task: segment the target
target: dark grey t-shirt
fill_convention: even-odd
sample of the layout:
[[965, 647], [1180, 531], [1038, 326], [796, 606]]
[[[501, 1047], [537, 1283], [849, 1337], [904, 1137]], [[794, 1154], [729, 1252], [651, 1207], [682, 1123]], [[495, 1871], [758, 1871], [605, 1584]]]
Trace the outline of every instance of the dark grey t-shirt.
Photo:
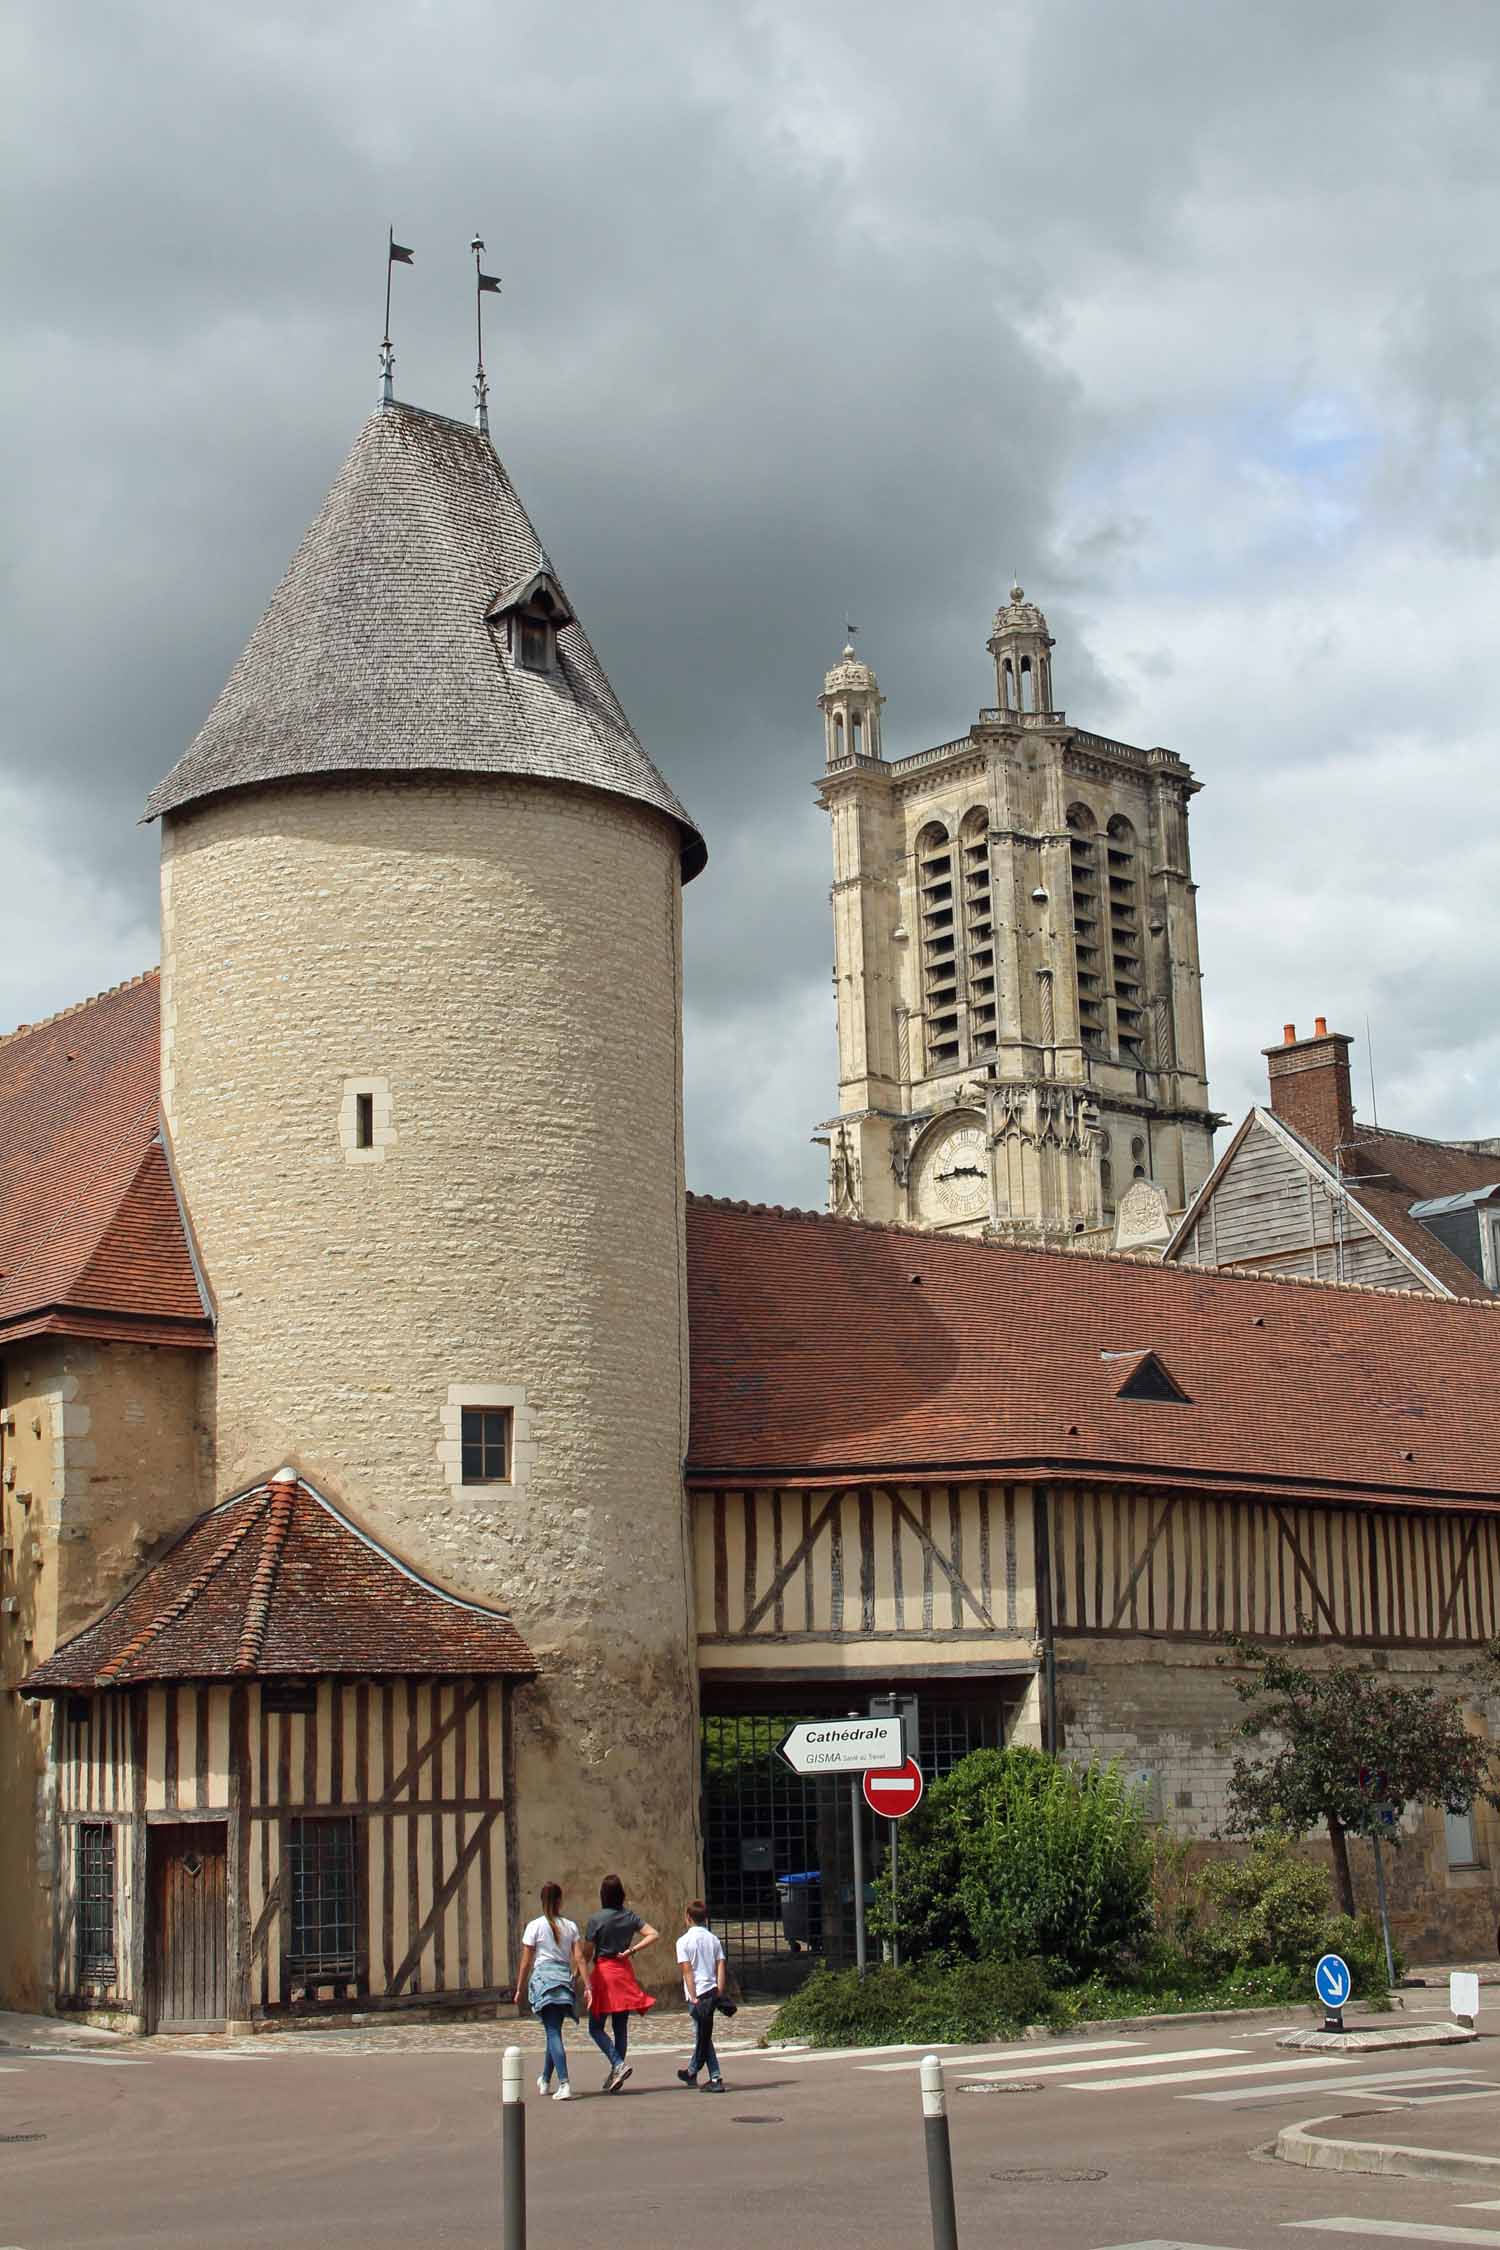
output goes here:
[[585, 1939], [599, 1959], [623, 1956], [633, 1938], [644, 1926], [643, 1919], [628, 1908], [600, 1910], [590, 1917], [585, 1930]]

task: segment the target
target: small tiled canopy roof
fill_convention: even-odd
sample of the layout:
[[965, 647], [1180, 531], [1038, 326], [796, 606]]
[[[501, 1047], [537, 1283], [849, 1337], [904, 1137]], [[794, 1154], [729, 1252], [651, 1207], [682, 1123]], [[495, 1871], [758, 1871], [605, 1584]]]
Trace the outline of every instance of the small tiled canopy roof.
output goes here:
[[535, 1675], [537, 1663], [507, 1615], [444, 1591], [392, 1556], [302, 1480], [286, 1472], [201, 1516], [115, 1606], [60, 1648], [23, 1682], [23, 1693], [42, 1695], [170, 1681], [325, 1676]]
[[154, 971], [61, 1013], [0, 1038], [0, 1336], [43, 1330], [209, 1347], [213, 1340], [160, 1134], [158, 1106], [159, 992]]
[[[1413, 1504], [1500, 1507], [1500, 1302], [1456, 1303], [1427, 1294], [1345, 1287], [1000, 1245], [692, 1197], [687, 1218], [693, 1404], [687, 1475], [695, 1485], [841, 1482], [966, 1474], [1045, 1476]], [[1183, 1404], [1130, 1395], [1124, 1377], [1150, 1352], [1185, 1397]]]
[[[635, 735], [583, 630], [544, 559], [536, 531], [489, 440], [467, 425], [405, 404], [372, 414], [199, 735], [147, 801], [148, 820], [217, 793], [310, 775], [446, 772], [548, 779], [611, 793], [658, 810], [678, 827], [684, 881], [706, 863], [702, 837]], [[553, 670], [523, 667], [486, 619], [534, 580], [541, 567], [566, 609]]]

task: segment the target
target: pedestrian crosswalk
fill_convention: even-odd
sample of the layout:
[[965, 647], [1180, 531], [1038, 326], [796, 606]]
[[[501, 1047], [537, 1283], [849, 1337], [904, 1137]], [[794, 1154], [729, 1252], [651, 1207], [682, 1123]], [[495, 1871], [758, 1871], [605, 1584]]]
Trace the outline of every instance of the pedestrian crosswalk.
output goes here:
[[[1282, 2222], [1283, 2231], [1295, 2232], [1308, 2231], [1356, 2237], [1369, 2241], [1418, 2244], [1427, 2243], [1470, 2245], [1472, 2250], [1500, 2250], [1500, 2231], [1455, 2223], [1332, 2215]], [[1152, 2238], [1142, 2241], [1104, 2245], [1099, 2250], [1236, 2250], [1234, 2245], [1199, 2243], [1176, 2238]]]

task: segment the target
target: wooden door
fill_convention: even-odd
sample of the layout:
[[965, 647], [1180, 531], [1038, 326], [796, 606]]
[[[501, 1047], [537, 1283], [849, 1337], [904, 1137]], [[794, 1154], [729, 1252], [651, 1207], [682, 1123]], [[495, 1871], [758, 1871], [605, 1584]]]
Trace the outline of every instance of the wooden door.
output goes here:
[[227, 2009], [227, 1825], [222, 1821], [153, 1825], [149, 1832], [154, 2028], [169, 2030], [224, 2028]]

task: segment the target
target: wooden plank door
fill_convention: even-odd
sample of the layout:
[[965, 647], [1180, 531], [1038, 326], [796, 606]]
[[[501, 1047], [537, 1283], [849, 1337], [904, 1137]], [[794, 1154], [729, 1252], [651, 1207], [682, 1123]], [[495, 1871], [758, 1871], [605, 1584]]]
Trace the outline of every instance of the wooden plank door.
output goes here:
[[149, 1882], [153, 1922], [153, 2028], [168, 2030], [223, 2028], [227, 2012], [227, 1824], [221, 1821], [153, 1825], [149, 1833], [150, 1861]]

